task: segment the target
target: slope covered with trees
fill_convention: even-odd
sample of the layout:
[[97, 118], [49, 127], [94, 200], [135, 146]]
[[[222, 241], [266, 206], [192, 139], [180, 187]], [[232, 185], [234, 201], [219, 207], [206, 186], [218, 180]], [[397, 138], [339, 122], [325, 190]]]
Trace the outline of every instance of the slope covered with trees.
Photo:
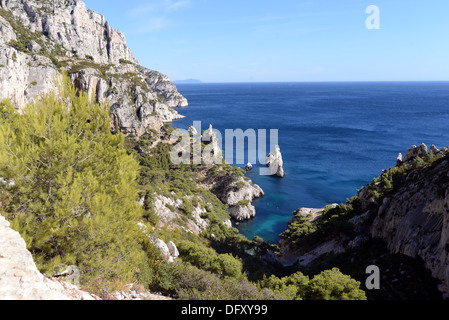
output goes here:
[[[240, 175], [233, 169], [225, 165], [212, 165], [215, 169], [201, 165], [172, 165], [166, 160], [170, 144], [163, 138], [171, 130], [167, 125], [164, 132], [154, 132], [154, 137], [135, 140], [110, 131], [110, 117], [107, 106], [91, 102], [86, 93], [76, 89], [65, 76], [59, 87], [59, 92], [44, 95], [27, 106], [20, 115], [7, 100], [0, 103], [0, 184], [1, 214], [12, 222], [12, 227], [21, 233], [40, 270], [49, 276], [58, 264], [75, 265], [81, 269], [81, 287], [107, 298], [109, 293], [126, 283], [139, 283], [147, 289], [156, 290], [174, 298], [189, 299], [364, 299], [365, 295], [358, 282], [342, 274], [336, 269], [310, 278], [299, 273], [281, 278], [275, 277], [276, 266], [265, 261], [262, 256], [272, 247], [259, 238], [248, 240], [235, 229], [224, 225], [222, 220], [230, 218], [226, 207], [208, 188], [201, 188], [204, 170]], [[155, 202], [157, 194], [188, 200], [174, 210], [181, 222], [161, 224]], [[165, 240], [173, 240], [179, 248], [180, 258], [173, 263], [166, 262], [150, 238], [155, 235]], [[192, 219], [193, 208], [204, 208], [202, 216], [207, 225], [199, 234], [192, 233], [181, 223]], [[144, 204], [138, 202], [143, 194]]]

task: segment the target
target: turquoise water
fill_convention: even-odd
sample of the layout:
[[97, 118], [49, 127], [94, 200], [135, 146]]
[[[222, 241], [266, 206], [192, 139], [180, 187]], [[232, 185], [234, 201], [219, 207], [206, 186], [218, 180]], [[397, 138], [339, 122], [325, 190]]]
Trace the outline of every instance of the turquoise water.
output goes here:
[[257, 214], [255, 218], [238, 226], [239, 230], [250, 239], [257, 235], [272, 243], [276, 242], [280, 233], [284, 231], [293, 211], [300, 207], [322, 207], [330, 203], [340, 203], [356, 194], [356, 190], [368, 183], [384, 169], [393, 166], [399, 152], [404, 154], [410, 146], [425, 143], [429, 146], [433, 144], [440, 148], [449, 145], [449, 82], [365, 82], [361, 83], [244, 83], [222, 84], [177, 84], [178, 89], [189, 101], [189, 108], [177, 110], [188, 118], [177, 121], [172, 125], [185, 129], [195, 121], [201, 121], [203, 131], [211, 124], [222, 133], [227, 129], [279, 129], [279, 144], [283, 155], [286, 177], [282, 179], [275, 177], [259, 175], [258, 164], [247, 176], [262, 187], [266, 196], [254, 202]]

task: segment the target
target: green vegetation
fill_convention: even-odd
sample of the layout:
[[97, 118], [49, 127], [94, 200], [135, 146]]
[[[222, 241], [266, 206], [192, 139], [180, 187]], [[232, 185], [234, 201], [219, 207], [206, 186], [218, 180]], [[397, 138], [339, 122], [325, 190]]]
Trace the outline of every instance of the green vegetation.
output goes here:
[[298, 210], [294, 212], [295, 216], [294, 222], [288, 225], [288, 229], [280, 235], [280, 238], [286, 240], [294, 246], [306, 248], [311, 247], [338, 233], [343, 232], [350, 234], [353, 232], [353, 225], [347, 221], [354, 215], [353, 204], [357, 202], [357, 198], [353, 198], [349, 204], [341, 204], [334, 207], [330, 205], [325, 207], [322, 216], [312, 222], [310, 219], [298, 213]]
[[364, 291], [360, 289], [360, 282], [357, 281], [346, 275], [342, 274], [338, 268], [334, 268], [330, 270], [326, 270], [315, 276], [311, 279], [300, 272], [281, 278], [274, 276], [266, 277], [258, 283], [259, 287], [273, 290], [276, 294], [281, 296], [288, 300], [366, 300], [366, 296]]
[[177, 244], [182, 260], [188, 262], [197, 267], [203, 270], [210, 271], [221, 278], [230, 277], [238, 279], [242, 279], [246, 278], [243, 272], [243, 266], [240, 260], [237, 259], [230, 254], [218, 254], [215, 250], [187, 241], [183, 241]]
[[[110, 132], [110, 114], [105, 106], [90, 103], [86, 93], [78, 92], [66, 75], [59, 93], [61, 100], [51, 93], [25, 108], [22, 116], [18, 114], [8, 100], [0, 103], [0, 176], [14, 184], [0, 184], [1, 212], [21, 234], [41, 271], [50, 276], [57, 264], [76, 265], [81, 269], [81, 286], [103, 297], [123, 284], [138, 282], [145, 287], [181, 299], [363, 299], [364, 295], [358, 287], [359, 283], [335, 270], [324, 273], [311, 279], [299, 272], [280, 279], [273, 275], [281, 269], [278, 265], [264, 261], [261, 257], [277, 248], [258, 237], [248, 241], [237, 229], [225, 227], [223, 221], [229, 219], [228, 208], [217, 197], [215, 193], [201, 186], [208, 178], [223, 181], [238, 181], [243, 175], [242, 170], [228, 165], [173, 165], [169, 156], [172, 144], [163, 139], [172, 128], [165, 125], [161, 132], [151, 131], [140, 139]], [[177, 246], [181, 255], [174, 264], [166, 262], [139, 226], [139, 222], [144, 224], [149, 232], [167, 242], [172, 240]], [[162, 225], [154, 206], [155, 198], [159, 195], [182, 201], [180, 206], [165, 205], [177, 216], [176, 224], [183, 226]], [[203, 209], [202, 218], [209, 222], [199, 236], [186, 231], [188, 219], [192, 219], [195, 208]], [[137, 203], [144, 196], [143, 207]], [[66, 101], [72, 104], [67, 108]]]
[[88, 60], [76, 59], [72, 61], [71, 66], [67, 68], [67, 61], [62, 63], [61, 62], [61, 66], [66, 67], [68, 75], [79, 72], [84, 69], [91, 68], [96, 70], [99, 71], [99, 75], [103, 80], [108, 81], [109, 78], [108, 73], [110, 69], [113, 65], [111, 64], [103, 64], [97, 63], [91, 60]]
[[61, 64], [56, 57], [65, 55], [66, 51], [61, 45], [57, 44], [51, 43], [51, 41], [40, 32], [33, 32], [25, 27], [15, 18], [11, 12], [4, 9], [0, 8], [0, 15], [7, 20], [13, 29], [17, 36], [17, 40], [12, 40], [7, 44], [14, 48], [18, 51], [30, 54], [31, 53], [27, 48], [28, 44], [32, 41], [34, 41], [41, 46], [41, 50], [37, 54], [48, 57], [51, 60], [55, 67], [60, 68]]
[[33, 81], [32, 80], [31, 85], [36, 86], [38, 84], [37, 81]]
[[367, 186], [368, 196], [372, 196], [379, 202], [381, 202], [383, 198], [392, 194], [405, 184], [407, 176], [417, 171], [418, 169], [424, 173], [426, 173], [432, 165], [439, 162], [443, 158], [442, 154], [435, 155], [431, 150], [423, 157], [416, 157], [409, 163], [404, 163], [399, 166], [393, 167], [385, 171], [378, 177], [374, 178], [372, 183]]
[[133, 64], [131, 61], [121, 58], [119, 59], [119, 63], [124, 64]]
[[[76, 265], [82, 270], [82, 285], [106, 287], [119, 281], [133, 281], [136, 276], [136, 266], [146, 263], [146, 257], [142, 247], [143, 240], [137, 224], [142, 213], [137, 203], [137, 186], [135, 182], [138, 174], [138, 163], [128, 155], [123, 147], [124, 140], [122, 135], [112, 135], [109, 130], [110, 115], [102, 106], [90, 103], [86, 93], [77, 92], [66, 77], [60, 89], [61, 100], [52, 94], [43, 97], [25, 108], [23, 115], [18, 115], [8, 102], [1, 102], [0, 137], [0, 176], [15, 182], [13, 186], [1, 185], [0, 194], [2, 201], [1, 213], [12, 222], [12, 227], [20, 232], [41, 271], [50, 275], [57, 264]], [[72, 101], [69, 111], [65, 101]]]
[[[361, 265], [366, 266], [374, 264], [388, 271], [382, 275], [382, 290], [373, 290], [366, 293], [369, 299], [441, 299], [441, 294], [437, 289], [438, 281], [432, 278], [430, 271], [425, 268], [423, 261], [418, 258], [411, 258], [401, 254], [392, 254], [382, 240], [363, 238], [363, 246], [357, 247], [347, 246], [350, 240], [361, 234], [355, 232], [353, 224], [349, 220], [368, 211], [377, 212], [385, 197], [393, 197], [401, 188], [414, 182], [419, 184], [422, 179], [429, 175], [436, 180], [435, 185], [444, 185], [447, 181], [446, 175], [438, 175], [439, 171], [446, 158], [444, 154], [428, 152], [428, 154], [384, 171], [362, 190], [358, 190], [360, 197], [364, 199], [363, 205], [357, 195], [347, 200], [346, 204], [325, 207], [322, 216], [312, 221], [299, 213], [299, 209], [294, 212], [294, 217], [287, 230], [280, 235], [281, 239], [286, 240], [291, 249], [309, 250], [327, 241], [336, 239], [342, 242], [345, 252], [337, 254], [324, 254], [305, 267], [293, 266], [292, 271], [301, 271], [308, 275], [317, 275], [324, 269], [328, 269], [336, 267], [346, 274], [358, 281], [364, 281], [366, 275]], [[322, 289], [330, 286], [322, 279], [316, 282], [316, 289], [314, 294], [306, 294], [306, 299], [328, 299], [329, 297]], [[376, 215], [366, 216], [365, 224], [367, 228]], [[436, 190], [443, 195], [446, 190]], [[331, 283], [339, 283], [334, 278]], [[332, 273], [326, 275], [331, 277]]]

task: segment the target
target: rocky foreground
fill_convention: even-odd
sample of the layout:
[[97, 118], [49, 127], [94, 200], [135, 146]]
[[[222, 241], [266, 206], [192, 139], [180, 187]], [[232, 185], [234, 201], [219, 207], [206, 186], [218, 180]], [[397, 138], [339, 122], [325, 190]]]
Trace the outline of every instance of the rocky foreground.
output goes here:
[[38, 270], [34, 262], [31, 254], [26, 248], [25, 241], [21, 238], [20, 234], [9, 227], [9, 223], [4, 217], [0, 215], [0, 300], [95, 300], [99, 298], [84, 291], [79, 290], [76, 286], [56, 279], [50, 279], [43, 276]]
[[[86, 291], [81, 290], [76, 286], [66, 281], [56, 278], [47, 278], [39, 272], [33, 260], [31, 253], [26, 249], [26, 245], [19, 233], [11, 229], [9, 223], [4, 217], [0, 215], [0, 300], [101, 300], [99, 297]], [[120, 300], [166, 300], [170, 298], [148, 292], [132, 284], [128, 284], [123, 290], [114, 292], [109, 295], [107, 299]]]

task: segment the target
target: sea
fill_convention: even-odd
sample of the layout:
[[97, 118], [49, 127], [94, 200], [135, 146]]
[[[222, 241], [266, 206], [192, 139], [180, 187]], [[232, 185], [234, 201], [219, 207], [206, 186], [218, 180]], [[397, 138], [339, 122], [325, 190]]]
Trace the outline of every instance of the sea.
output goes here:
[[[271, 144], [269, 137], [270, 130], [278, 130], [278, 142], [283, 158], [286, 175], [282, 178], [260, 174], [260, 169], [266, 167], [258, 161], [246, 175], [264, 190], [265, 196], [253, 202], [256, 209], [256, 217], [235, 226], [249, 239], [258, 236], [271, 243], [276, 243], [296, 209], [303, 207], [318, 208], [334, 203], [342, 203], [357, 194], [357, 190], [369, 183], [384, 170], [393, 166], [399, 153], [404, 154], [413, 145], [424, 143], [429, 147], [433, 144], [439, 148], [449, 146], [449, 82], [319, 82], [299, 83], [213, 83], [177, 84], [178, 91], [188, 99], [189, 107], [176, 110], [187, 118], [173, 122], [174, 127], [185, 129], [196, 121], [201, 121], [202, 130], [208, 129], [210, 124], [225, 136], [225, 129], [252, 129], [256, 132], [267, 130], [267, 146]], [[236, 156], [232, 164], [243, 168], [249, 159], [246, 151], [243, 159]]]

